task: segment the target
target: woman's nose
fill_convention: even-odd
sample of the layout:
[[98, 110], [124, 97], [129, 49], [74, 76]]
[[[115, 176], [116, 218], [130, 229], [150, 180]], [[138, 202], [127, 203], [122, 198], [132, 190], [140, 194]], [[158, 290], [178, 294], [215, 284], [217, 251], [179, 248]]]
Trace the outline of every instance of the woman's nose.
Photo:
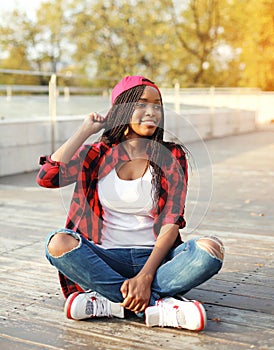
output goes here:
[[146, 106], [146, 109], [145, 114], [149, 116], [153, 115], [155, 111], [154, 110], [154, 105], [150, 103], [149, 102]]

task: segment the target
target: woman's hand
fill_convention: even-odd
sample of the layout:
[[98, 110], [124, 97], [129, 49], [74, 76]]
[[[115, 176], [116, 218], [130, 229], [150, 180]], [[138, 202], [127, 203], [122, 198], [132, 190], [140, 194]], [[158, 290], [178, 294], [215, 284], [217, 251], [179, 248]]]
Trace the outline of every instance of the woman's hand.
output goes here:
[[104, 117], [99, 114], [95, 112], [93, 112], [91, 113], [85, 117], [81, 127], [82, 131], [89, 135], [95, 134], [105, 127], [106, 121], [105, 117]]
[[122, 306], [134, 312], [140, 312], [144, 311], [149, 304], [151, 293], [151, 285], [154, 278], [156, 272], [161, 263], [174, 244], [179, 232], [178, 229], [179, 229], [178, 225], [174, 224], [165, 224], [161, 229], [151, 254], [140, 272], [133, 278], [126, 280], [122, 285], [120, 289], [124, 299]]
[[150, 297], [151, 293], [151, 288], [152, 278], [148, 276], [144, 275], [138, 275], [134, 277], [125, 281], [121, 286], [120, 290], [124, 298], [124, 302], [120, 305], [134, 312], [143, 312], [149, 304]]
[[68, 163], [71, 159], [77, 150], [86, 140], [90, 136], [98, 132], [105, 127], [106, 122], [105, 118], [95, 112], [94, 112], [86, 116], [82, 124], [70, 138], [60, 147], [51, 155], [51, 159], [55, 161], [61, 161], [64, 163]]

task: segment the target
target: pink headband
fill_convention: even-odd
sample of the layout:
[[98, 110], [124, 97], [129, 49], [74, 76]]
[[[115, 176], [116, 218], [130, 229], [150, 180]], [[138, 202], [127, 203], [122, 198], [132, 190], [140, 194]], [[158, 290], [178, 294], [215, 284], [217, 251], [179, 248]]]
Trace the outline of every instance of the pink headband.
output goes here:
[[126, 76], [113, 88], [112, 92], [112, 96], [111, 100], [113, 105], [117, 97], [125, 91], [126, 91], [136, 86], [142, 85], [146, 85], [151, 86], [157, 90], [161, 97], [161, 94], [158, 87], [153, 83], [149, 81], [147, 81], [145, 77], [141, 76]]

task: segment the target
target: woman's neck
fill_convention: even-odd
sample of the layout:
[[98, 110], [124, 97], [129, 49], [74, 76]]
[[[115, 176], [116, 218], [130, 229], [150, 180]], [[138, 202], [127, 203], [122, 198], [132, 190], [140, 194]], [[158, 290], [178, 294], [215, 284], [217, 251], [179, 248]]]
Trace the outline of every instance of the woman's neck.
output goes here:
[[146, 151], [147, 144], [148, 140], [145, 138], [126, 138], [122, 143], [124, 148], [128, 154], [131, 160], [133, 159], [140, 158], [147, 158]]

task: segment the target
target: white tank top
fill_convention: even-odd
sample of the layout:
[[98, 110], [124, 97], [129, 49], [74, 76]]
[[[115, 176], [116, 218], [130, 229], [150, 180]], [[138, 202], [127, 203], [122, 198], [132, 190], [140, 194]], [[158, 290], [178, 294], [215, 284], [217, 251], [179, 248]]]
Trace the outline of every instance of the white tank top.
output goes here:
[[102, 247], [107, 249], [112, 248], [152, 248], [155, 242], [155, 238], [153, 229], [154, 219], [152, 215], [152, 208], [153, 204], [152, 199], [151, 169], [147, 170], [143, 177], [133, 180], [124, 180], [119, 178], [115, 168], [107, 175], [98, 181], [98, 195], [103, 208], [103, 224], [101, 241]]

